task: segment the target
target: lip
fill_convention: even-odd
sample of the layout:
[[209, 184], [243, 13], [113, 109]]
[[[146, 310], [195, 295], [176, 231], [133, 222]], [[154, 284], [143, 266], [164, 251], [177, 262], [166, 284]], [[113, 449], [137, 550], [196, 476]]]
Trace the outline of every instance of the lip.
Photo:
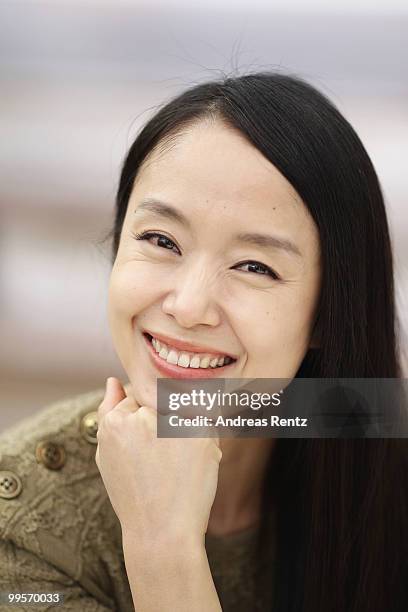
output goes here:
[[176, 349], [183, 351], [201, 353], [210, 353], [214, 355], [219, 357], [224, 356], [228, 356], [235, 360], [237, 360], [236, 356], [229, 353], [220, 352], [219, 350], [213, 347], [196, 345], [188, 342], [185, 342], [171, 338], [165, 335], [161, 334], [154, 333], [146, 329], [142, 331], [145, 335], [146, 333], [164, 343]]
[[211, 378], [222, 377], [227, 368], [233, 365], [235, 362], [215, 368], [184, 368], [180, 366], [168, 363], [163, 359], [159, 357], [151, 343], [143, 332], [143, 337], [148, 349], [150, 357], [155, 367], [167, 378], [190, 379]]

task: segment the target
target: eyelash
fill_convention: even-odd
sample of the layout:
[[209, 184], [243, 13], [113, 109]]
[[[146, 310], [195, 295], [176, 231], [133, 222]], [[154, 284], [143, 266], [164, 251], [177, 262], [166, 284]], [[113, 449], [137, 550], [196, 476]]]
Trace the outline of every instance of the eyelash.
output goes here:
[[[162, 234], [157, 232], [152, 232], [136, 233], [132, 233], [133, 238], [137, 240], [148, 240], [153, 237], [164, 238], [175, 246], [176, 246], [174, 242], [166, 236]], [[262, 267], [268, 272], [259, 274], [256, 275], [262, 276], [260, 275], [271, 276], [275, 280], [280, 280], [280, 277], [268, 266], [259, 262], [249, 260], [236, 265], [242, 266], [243, 265], [254, 264]], [[159, 246], [158, 244], [153, 246]]]

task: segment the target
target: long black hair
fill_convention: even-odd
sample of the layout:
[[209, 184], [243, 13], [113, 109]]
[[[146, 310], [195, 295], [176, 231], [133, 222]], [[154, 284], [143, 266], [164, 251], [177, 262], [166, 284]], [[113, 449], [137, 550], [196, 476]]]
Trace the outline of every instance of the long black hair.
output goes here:
[[[240, 132], [286, 177], [305, 203], [319, 231], [322, 267], [321, 291], [315, 326], [320, 348], [308, 351], [297, 375], [309, 377], [398, 377], [402, 375], [397, 346], [398, 324], [395, 314], [392, 251], [383, 197], [375, 170], [365, 149], [355, 131], [327, 97], [299, 77], [280, 73], [262, 72], [208, 82], [192, 87], [163, 106], [146, 124], [131, 147], [123, 165], [117, 196], [113, 243], [113, 258], [117, 252], [122, 227], [135, 177], [144, 161], [153, 149], [202, 119], [218, 120]], [[275, 612], [397, 612], [408, 609], [408, 489], [407, 446], [404, 440], [291, 439], [278, 441], [265, 484], [265, 513], [272, 502], [277, 510], [277, 556]]]

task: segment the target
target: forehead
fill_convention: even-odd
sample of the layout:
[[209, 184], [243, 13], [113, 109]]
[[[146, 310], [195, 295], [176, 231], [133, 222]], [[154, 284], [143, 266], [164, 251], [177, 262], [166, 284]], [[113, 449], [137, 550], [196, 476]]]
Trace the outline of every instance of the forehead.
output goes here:
[[317, 230], [307, 209], [297, 192], [282, 174], [239, 132], [218, 121], [207, 120], [186, 128], [183, 132], [153, 151], [140, 169], [131, 197], [132, 205], [128, 208], [134, 210], [141, 199], [147, 196], [170, 202], [203, 227], [210, 220], [218, 220], [220, 229], [235, 226], [265, 230], [268, 226], [288, 233], [300, 243], [317, 241]]

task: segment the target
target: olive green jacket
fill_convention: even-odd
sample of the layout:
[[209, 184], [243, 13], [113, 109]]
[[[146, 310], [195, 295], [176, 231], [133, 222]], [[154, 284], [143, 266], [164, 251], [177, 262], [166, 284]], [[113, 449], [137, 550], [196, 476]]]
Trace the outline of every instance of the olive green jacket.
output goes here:
[[[120, 612], [133, 612], [134, 608], [124, 562], [120, 524], [113, 510], [95, 461], [97, 424], [97, 409], [104, 396], [104, 389], [54, 403], [0, 435], [0, 593], [21, 593], [63, 594], [62, 608], [46, 604], [11, 606], [0, 602], [0, 612], [60, 609], [75, 612], [103, 612], [109, 610]], [[260, 559], [257, 548], [258, 530], [253, 528], [227, 536], [206, 536], [206, 548], [212, 575], [224, 612], [265, 612], [272, 609], [274, 558], [274, 546], [272, 541], [265, 561]]]
[[95, 461], [97, 421], [96, 411], [105, 391], [101, 389], [68, 400], [56, 402], [0, 435], [0, 592], [37, 593], [63, 593], [64, 601], [62, 607], [50, 608], [46, 605], [12, 607], [0, 602], [0, 610], [36, 610], [60, 609], [78, 612], [102, 612], [108, 610], [128, 612], [134, 609], [124, 564], [120, 524], [112, 508]]

